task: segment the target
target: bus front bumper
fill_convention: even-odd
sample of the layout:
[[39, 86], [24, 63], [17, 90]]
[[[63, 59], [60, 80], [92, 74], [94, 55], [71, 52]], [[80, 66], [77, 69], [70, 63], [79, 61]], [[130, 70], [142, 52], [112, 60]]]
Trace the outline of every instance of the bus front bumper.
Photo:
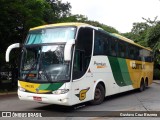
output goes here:
[[20, 100], [34, 101], [42, 103], [56, 104], [61, 105], [70, 106], [73, 104], [70, 104], [69, 97], [68, 98], [68, 94], [69, 93], [56, 95], [52, 94], [40, 94], [25, 92], [18, 90], [18, 96]]

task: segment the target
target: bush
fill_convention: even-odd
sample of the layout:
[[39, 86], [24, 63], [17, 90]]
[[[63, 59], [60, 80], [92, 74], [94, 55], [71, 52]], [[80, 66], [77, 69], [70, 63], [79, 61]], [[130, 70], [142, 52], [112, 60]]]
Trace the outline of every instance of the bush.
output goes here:
[[156, 68], [155, 70], [154, 68], [153, 79], [156, 80], [160, 80], [160, 70]]

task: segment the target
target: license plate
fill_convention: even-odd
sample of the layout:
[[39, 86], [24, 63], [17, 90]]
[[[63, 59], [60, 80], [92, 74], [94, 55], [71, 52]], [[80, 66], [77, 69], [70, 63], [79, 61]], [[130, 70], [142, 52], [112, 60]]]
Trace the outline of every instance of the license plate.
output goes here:
[[42, 98], [41, 97], [33, 96], [33, 99], [36, 101], [42, 101]]

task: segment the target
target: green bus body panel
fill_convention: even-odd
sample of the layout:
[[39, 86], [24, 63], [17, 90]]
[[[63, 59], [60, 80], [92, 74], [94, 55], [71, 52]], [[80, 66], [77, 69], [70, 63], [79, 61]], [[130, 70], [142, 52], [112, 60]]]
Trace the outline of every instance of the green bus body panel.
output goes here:
[[111, 67], [114, 78], [117, 84], [117, 85], [122, 87], [123, 86], [131, 85], [132, 84], [128, 70], [127, 64], [125, 59], [119, 58], [108, 56], [108, 57]]
[[126, 85], [131, 85], [132, 84], [130, 76], [128, 71], [128, 67], [126, 61], [126, 59], [118, 58], [118, 60], [120, 67], [123, 78], [123, 80], [124, 80]]
[[53, 91], [58, 89], [65, 83], [55, 83], [51, 84], [41, 84], [39, 88], [41, 90], [49, 90]]

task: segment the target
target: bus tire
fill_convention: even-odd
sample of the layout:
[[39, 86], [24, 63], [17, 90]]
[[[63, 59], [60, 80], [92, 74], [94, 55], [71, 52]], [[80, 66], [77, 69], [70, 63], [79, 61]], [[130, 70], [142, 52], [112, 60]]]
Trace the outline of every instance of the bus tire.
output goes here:
[[145, 90], [145, 84], [143, 79], [142, 78], [140, 85], [139, 91], [141, 92]]
[[146, 79], [145, 82], [145, 88], [149, 87], [148, 86], [148, 79]]
[[96, 87], [94, 95], [94, 100], [91, 101], [92, 106], [93, 105], [97, 105], [100, 104], [104, 101], [105, 95], [105, 88], [100, 84], [99, 83]]

